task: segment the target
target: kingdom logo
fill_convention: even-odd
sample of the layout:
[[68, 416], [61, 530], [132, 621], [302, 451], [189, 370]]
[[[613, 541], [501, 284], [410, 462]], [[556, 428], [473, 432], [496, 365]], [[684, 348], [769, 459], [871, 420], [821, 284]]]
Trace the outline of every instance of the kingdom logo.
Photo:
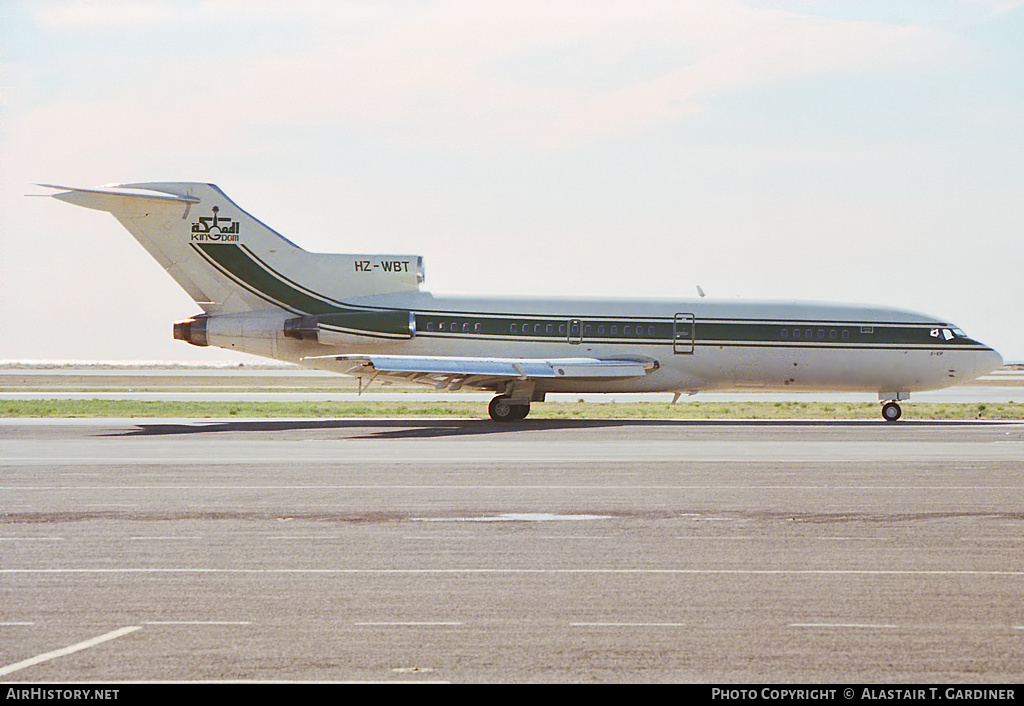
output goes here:
[[213, 215], [208, 217], [199, 217], [198, 221], [193, 223], [191, 229], [191, 241], [217, 241], [222, 242], [239, 240], [239, 222], [229, 218], [217, 216], [220, 210], [217, 205], [212, 208]]

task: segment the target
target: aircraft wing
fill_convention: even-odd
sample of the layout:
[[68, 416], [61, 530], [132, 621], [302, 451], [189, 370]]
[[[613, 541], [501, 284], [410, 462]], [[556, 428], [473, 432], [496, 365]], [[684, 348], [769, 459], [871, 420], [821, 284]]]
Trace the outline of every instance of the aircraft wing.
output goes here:
[[339, 372], [359, 377], [370, 376], [434, 385], [438, 389], [456, 390], [465, 387], [484, 389], [497, 389], [509, 381], [559, 378], [581, 380], [605, 380], [613, 378], [641, 377], [658, 367], [653, 359], [540, 358], [488, 358], [433, 356], [380, 355], [358, 355], [319, 356], [315, 359], [331, 359], [343, 364]]

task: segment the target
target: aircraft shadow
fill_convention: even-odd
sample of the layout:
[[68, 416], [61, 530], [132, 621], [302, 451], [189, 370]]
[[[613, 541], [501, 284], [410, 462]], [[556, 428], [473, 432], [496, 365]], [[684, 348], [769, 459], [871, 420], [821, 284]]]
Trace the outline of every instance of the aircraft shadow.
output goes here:
[[560, 429], [622, 426], [631, 422], [627, 420], [535, 420], [498, 424], [488, 420], [468, 420], [464, 419], [442, 420], [395, 419], [381, 420], [338, 419], [290, 420], [249, 420], [211, 421], [197, 420], [193, 423], [167, 422], [140, 423], [135, 430], [111, 433], [104, 436], [152, 436], [230, 433], [253, 433], [358, 431], [343, 438], [424, 438], [520, 432], [530, 430], [555, 430]]
[[905, 420], [892, 424], [879, 420], [753, 420], [575, 419], [539, 419], [497, 424], [489, 419], [408, 419], [354, 419], [266, 420], [262, 419], [214, 420], [209, 421], [198, 419], [191, 423], [171, 422], [140, 422], [135, 430], [103, 434], [118, 437], [143, 436], [208, 435], [223, 433], [259, 433], [352, 431], [342, 438], [428, 438], [504, 434], [540, 431], [576, 430], [625, 427], [648, 428], [659, 426], [677, 427], [681, 429], [762, 427], [767, 429], [802, 427], [899, 429], [913, 427], [966, 426], [989, 426], [1005, 422], [1001, 420]]

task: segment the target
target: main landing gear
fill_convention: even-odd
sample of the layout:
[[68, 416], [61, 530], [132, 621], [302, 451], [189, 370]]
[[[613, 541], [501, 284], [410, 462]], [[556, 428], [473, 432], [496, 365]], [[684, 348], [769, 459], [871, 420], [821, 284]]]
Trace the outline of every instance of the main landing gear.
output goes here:
[[888, 422], [895, 422], [900, 419], [902, 412], [900, 405], [894, 401], [889, 401], [882, 405], [881, 411], [883, 418]]
[[503, 394], [493, 398], [489, 404], [488, 411], [491, 419], [497, 422], [504, 422], [520, 420], [526, 417], [530, 410], [530, 406], [529, 402], [521, 403], [513, 403], [509, 395]]

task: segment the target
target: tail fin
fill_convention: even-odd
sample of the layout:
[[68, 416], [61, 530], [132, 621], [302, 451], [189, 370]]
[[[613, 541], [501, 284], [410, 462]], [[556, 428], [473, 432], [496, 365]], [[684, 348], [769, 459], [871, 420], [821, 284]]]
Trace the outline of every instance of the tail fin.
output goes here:
[[345, 309], [344, 299], [373, 295], [417, 290], [423, 278], [422, 258], [415, 256], [317, 254], [303, 250], [237, 206], [219, 188], [211, 184], [182, 182], [122, 184], [87, 189], [49, 185], [40, 185], [63, 190], [52, 197], [75, 205], [110, 212], [143, 246], [209, 315], [265, 310], [274, 307], [298, 314], [323, 314]]

